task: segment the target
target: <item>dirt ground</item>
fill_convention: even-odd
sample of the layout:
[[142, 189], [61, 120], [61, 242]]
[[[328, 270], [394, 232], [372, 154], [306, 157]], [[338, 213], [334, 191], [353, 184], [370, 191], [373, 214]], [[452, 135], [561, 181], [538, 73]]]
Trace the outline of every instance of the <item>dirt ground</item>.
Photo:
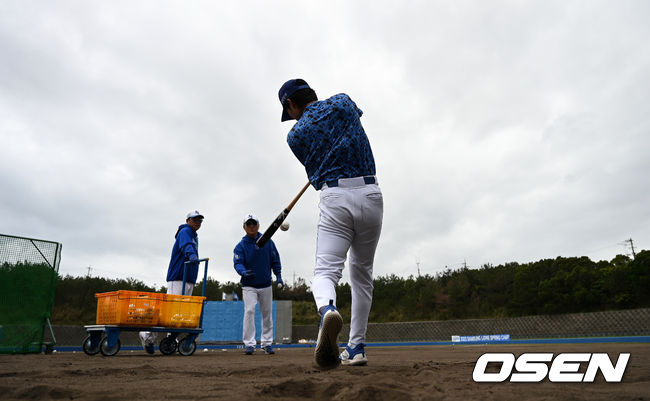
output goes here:
[[[328, 371], [320, 371], [312, 366], [313, 348], [279, 348], [274, 356], [258, 352], [251, 356], [244, 355], [240, 349], [202, 351], [201, 346], [193, 356], [147, 354], [142, 351], [122, 350], [114, 357], [88, 356], [81, 352], [60, 352], [49, 355], [0, 355], [0, 400], [44, 399], [101, 400], [302, 400], [444, 400], [650, 400], [650, 344], [556, 344], [550, 345], [491, 345], [388, 347], [367, 347], [369, 363], [366, 367], [341, 367]], [[620, 352], [630, 352], [631, 356], [621, 383], [607, 383], [599, 372], [594, 383], [552, 383], [546, 379], [539, 383], [473, 383], [472, 374], [476, 360], [484, 352], [510, 352], [517, 355], [524, 352], [607, 352], [614, 364]]]

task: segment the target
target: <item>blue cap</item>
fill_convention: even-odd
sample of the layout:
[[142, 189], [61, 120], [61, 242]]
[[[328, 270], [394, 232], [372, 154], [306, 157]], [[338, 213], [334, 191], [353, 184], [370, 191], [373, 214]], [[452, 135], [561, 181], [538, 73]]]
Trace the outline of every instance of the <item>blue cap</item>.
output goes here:
[[280, 89], [278, 95], [283, 108], [282, 116], [280, 121], [286, 121], [292, 119], [292, 118], [287, 112], [284, 107], [287, 100], [292, 95], [297, 91], [301, 89], [305, 89], [310, 88], [308, 84], [303, 84], [301, 85], [297, 83], [297, 79], [293, 79], [284, 83]]

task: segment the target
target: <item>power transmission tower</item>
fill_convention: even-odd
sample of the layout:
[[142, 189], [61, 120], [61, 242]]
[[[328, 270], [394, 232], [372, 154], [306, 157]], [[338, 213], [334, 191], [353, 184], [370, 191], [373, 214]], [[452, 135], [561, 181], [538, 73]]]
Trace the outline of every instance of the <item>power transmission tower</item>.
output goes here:
[[90, 264], [87, 268], [88, 270], [87, 277], [90, 277], [90, 273], [92, 269], [92, 268]]

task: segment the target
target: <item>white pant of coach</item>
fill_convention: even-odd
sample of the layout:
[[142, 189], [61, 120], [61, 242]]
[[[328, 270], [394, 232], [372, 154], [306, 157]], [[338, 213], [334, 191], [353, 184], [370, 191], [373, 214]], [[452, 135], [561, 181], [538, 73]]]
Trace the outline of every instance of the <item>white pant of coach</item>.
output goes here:
[[246, 286], [242, 288], [242, 295], [244, 303], [243, 336], [242, 341], [246, 347], [255, 347], [256, 343], [255, 334], [255, 308], [258, 301], [262, 320], [262, 330], [260, 343], [262, 347], [271, 346], [273, 342], [273, 331], [272, 308], [273, 303], [272, 296], [272, 287], [257, 288]]
[[320, 194], [320, 216], [318, 227], [315, 270], [312, 286], [316, 304], [319, 309], [329, 304], [329, 300], [336, 300], [336, 286], [342, 276], [342, 271], [349, 251], [349, 267], [351, 291], [351, 316], [349, 340], [348, 344], [352, 347], [365, 342], [369, 312], [372, 304], [373, 282], [373, 269], [374, 257], [381, 231], [383, 216], [383, 197], [379, 186], [375, 184], [365, 184], [362, 177], [339, 179], [336, 188], [325, 185]]

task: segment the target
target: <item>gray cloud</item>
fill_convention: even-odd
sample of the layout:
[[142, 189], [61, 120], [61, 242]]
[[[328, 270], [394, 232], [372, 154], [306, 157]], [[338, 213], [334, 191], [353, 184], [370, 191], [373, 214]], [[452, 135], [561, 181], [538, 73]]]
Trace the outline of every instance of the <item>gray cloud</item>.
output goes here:
[[[232, 249], [242, 235], [241, 216], [250, 211], [259, 215], [265, 227], [307, 181], [303, 170], [284, 141], [291, 124], [279, 122], [278, 88], [287, 78], [305, 77], [322, 98], [346, 91], [365, 112], [362, 120], [371, 141], [386, 205], [384, 227], [376, 259], [375, 274], [415, 275], [417, 259], [423, 273], [434, 274], [446, 268], [529, 261], [561, 255], [608, 259], [627, 251], [621, 241], [631, 237], [640, 248], [648, 248], [650, 215], [645, 199], [649, 189], [647, 153], [650, 123], [650, 58], [647, 2], [500, 2], [330, 2], [319, 4], [289, 1], [239, 3], [11, 1], [0, 4], [0, 232], [63, 242], [62, 274], [81, 275], [92, 265], [94, 274], [112, 277], [135, 277], [162, 286], [175, 231], [188, 211], [197, 208], [207, 216], [199, 235], [201, 256], [210, 256], [210, 275], [221, 281], [238, 280], [231, 266]], [[310, 279], [314, 259], [318, 193], [311, 188], [288, 217], [293, 228], [274, 237], [282, 256], [287, 280], [295, 275]]]

